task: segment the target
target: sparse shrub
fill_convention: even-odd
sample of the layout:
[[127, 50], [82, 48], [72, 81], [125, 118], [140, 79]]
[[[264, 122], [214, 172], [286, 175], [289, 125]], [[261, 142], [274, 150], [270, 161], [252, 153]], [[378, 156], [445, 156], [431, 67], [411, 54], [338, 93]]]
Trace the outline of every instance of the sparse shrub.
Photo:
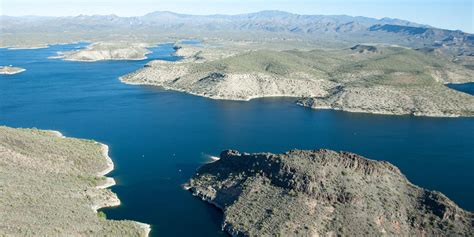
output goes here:
[[99, 211], [98, 213], [97, 211], [97, 215], [99, 219], [100, 220], [106, 220], [107, 218], [105, 213], [101, 211]]

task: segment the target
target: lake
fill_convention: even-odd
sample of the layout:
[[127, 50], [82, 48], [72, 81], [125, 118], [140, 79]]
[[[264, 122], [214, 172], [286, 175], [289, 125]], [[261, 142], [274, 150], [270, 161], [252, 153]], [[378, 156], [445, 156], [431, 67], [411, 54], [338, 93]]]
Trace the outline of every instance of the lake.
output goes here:
[[28, 69], [24, 73], [8, 76], [0, 76], [0, 124], [13, 127], [32, 127], [62, 131], [65, 136], [93, 139], [110, 145], [110, 154], [117, 168], [108, 175], [116, 179], [117, 185], [112, 187], [122, 201], [122, 206], [102, 210], [112, 219], [129, 219], [151, 224], [153, 236], [174, 236], [181, 235], [204, 236], [226, 236], [220, 229], [222, 215], [216, 208], [194, 197], [180, 186], [193, 175], [198, 166], [210, 161], [209, 156], [217, 156], [223, 149], [235, 149], [248, 152], [284, 152], [292, 148], [307, 149], [325, 148], [355, 152], [372, 159], [386, 160], [396, 165], [415, 184], [428, 189], [441, 191], [465, 209], [474, 211], [474, 118], [436, 118], [374, 115], [326, 110], [313, 110], [295, 105], [294, 99], [276, 98], [258, 99], [246, 102], [219, 101], [147, 86], [134, 86], [121, 83], [117, 77], [138, 69], [151, 59], [157, 59], [174, 61], [180, 59], [170, 54], [174, 51], [170, 43], [153, 48], [149, 60], [135, 61], [71, 62], [47, 58], [55, 55], [57, 51], [74, 49], [87, 45], [86, 44], [54, 45], [46, 49], [23, 50], [0, 49], [0, 65], [12, 65]]
[[447, 86], [453, 89], [469, 94], [474, 95], [474, 82], [469, 82], [471, 83], [452, 84], [448, 84]]

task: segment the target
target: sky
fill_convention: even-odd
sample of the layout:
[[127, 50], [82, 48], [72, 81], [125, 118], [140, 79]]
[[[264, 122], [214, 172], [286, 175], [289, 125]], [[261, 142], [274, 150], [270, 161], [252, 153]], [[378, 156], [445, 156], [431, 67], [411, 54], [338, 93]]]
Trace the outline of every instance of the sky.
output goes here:
[[301, 14], [312, 14], [364, 16], [378, 18], [386, 17], [397, 18], [447, 29], [457, 29], [474, 34], [474, 0], [345, 0], [226, 0], [108, 0], [0, 0], [0, 14], [14, 16], [32, 15], [51, 16], [73, 16], [83, 14], [115, 14], [121, 16], [140, 16], [153, 11], [171, 11], [180, 13], [204, 15], [209, 14], [234, 14], [254, 12], [264, 10], [281, 10]]

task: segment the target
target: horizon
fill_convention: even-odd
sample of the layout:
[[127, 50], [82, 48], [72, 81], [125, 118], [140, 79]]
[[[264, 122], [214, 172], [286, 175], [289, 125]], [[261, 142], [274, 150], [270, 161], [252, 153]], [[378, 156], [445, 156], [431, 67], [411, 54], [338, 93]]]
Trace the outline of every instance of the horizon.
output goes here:
[[[301, 15], [343, 15], [355, 17], [365, 17], [379, 19], [386, 18], [399, 19], [443, 29], [460, 30], [469, 33], [474, 33], [474, 14], [472, 1], [466, 0], [442, 1], [431, 2], [426, 0], [404, 1], [386, 0], [380, 5], [380, 1], [370, 0], [353, 0], [346, 2], [339, 0], [334, 1], [322, 0], [317, 1], [301, 0], [296, 0], [290, 3], [286, 1], [278, 0], [271, 3], [265, 3], [261, 0], [254, 1], [244, 0], [239, 2], [232, 0], [223, 3], [217, 0], [205, 0], [198, 6], [189, 7], [191, 0], [181, 0], [175, 1], [167, 0], [156, 2], [149, 0], [135, 0], [132, 5], [124, 0], [113, 1], [109, 0], [94, 1], [90, 0], [75, 0], [65, 3], [58, 0], [45, 0], [41, 1], [27, 0], [2, 0], [0, 15], [16, 17], [34, 16], [55, 17], [72, 17], [82, 15], [116, 15], [120, 17], [131, 17], [142, 16], [154, 12], [172, 12], [177, 14], [200, 15], [235, 15], [252, 13], [264, 11], [281, 11]], [[30, 8], [24, 8], [25, 4]]]

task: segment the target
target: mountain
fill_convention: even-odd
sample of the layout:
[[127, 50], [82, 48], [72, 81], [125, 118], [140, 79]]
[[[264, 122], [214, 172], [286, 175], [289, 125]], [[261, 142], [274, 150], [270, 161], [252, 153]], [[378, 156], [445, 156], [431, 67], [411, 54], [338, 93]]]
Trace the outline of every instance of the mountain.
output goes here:
[[43, 31], [46, 27], [49, 31], [58, 31], [69, 30], [73, 28], [85, 30], [89, 30], [104, 27], [108, 27], [110, 30], [116, 28], [127, 28], [131, 30], [146, 29], [153, 32], [172, 26], [174, 30], [189, 30], [190, 28], [199, 26], [201, 31], [226, 30], [226, 31], [239, 30], [255, 30], [285, 33], [302, 33], [335, 32], [347, 25], [356, 25], [362, 27], [354, 27], [352, 31], [365, 31], [374, 25], [396, 24], [401, 26], [418, 27], [429, 27], [403, 20], [386, 18], [378, 19], [363, 17], [354, 17], [343, 15], [301, 15], [280, 11], [263, 11], [255, 13], [232, 15], [195, 15], [181, 14], [165, 11], [156, 11], [140, 17], [121, 17], [114, 15], [81, 15], [74, 17], [19, 17], [1, 16], [1, 29], [3, 33]]
[[82, 15], [74, 17], [39, 17], [35, 16], [19, 17], [0, 16], [0, 30], [3, 36], [0, 46], [19, 46], [33, 44], [35, 40], [40, 44], [67, 42], [73, 40], [91, 40], [89, 41], [120, 39], [126, 40], [130, 39], [156, 41], [161, 36], [168, 37], [172, 36], [179, 37], [184, 35], [202, 37], [211, 37], [252, 40], [266, 38], [297, 38], [320, 43], [329, 42], [350, 45], [357, 43], [374, 43], [397, 44], [410, 47], [431, 49], [442, 48], [442, 52], [451, 56], [467, 56], [474, 54], [473, 47], [473, 35], [459, 31], [446, 30], [398, 19], [386, 18], [378, 19], [358, 16], [336, 15], [302, 15], [279, 11], [264, 11], [253, 13], [233, 15], [196, 15], [182, 14], [166, 11], [158, 11], [137, 17], [121, 17], [114, 15]]

